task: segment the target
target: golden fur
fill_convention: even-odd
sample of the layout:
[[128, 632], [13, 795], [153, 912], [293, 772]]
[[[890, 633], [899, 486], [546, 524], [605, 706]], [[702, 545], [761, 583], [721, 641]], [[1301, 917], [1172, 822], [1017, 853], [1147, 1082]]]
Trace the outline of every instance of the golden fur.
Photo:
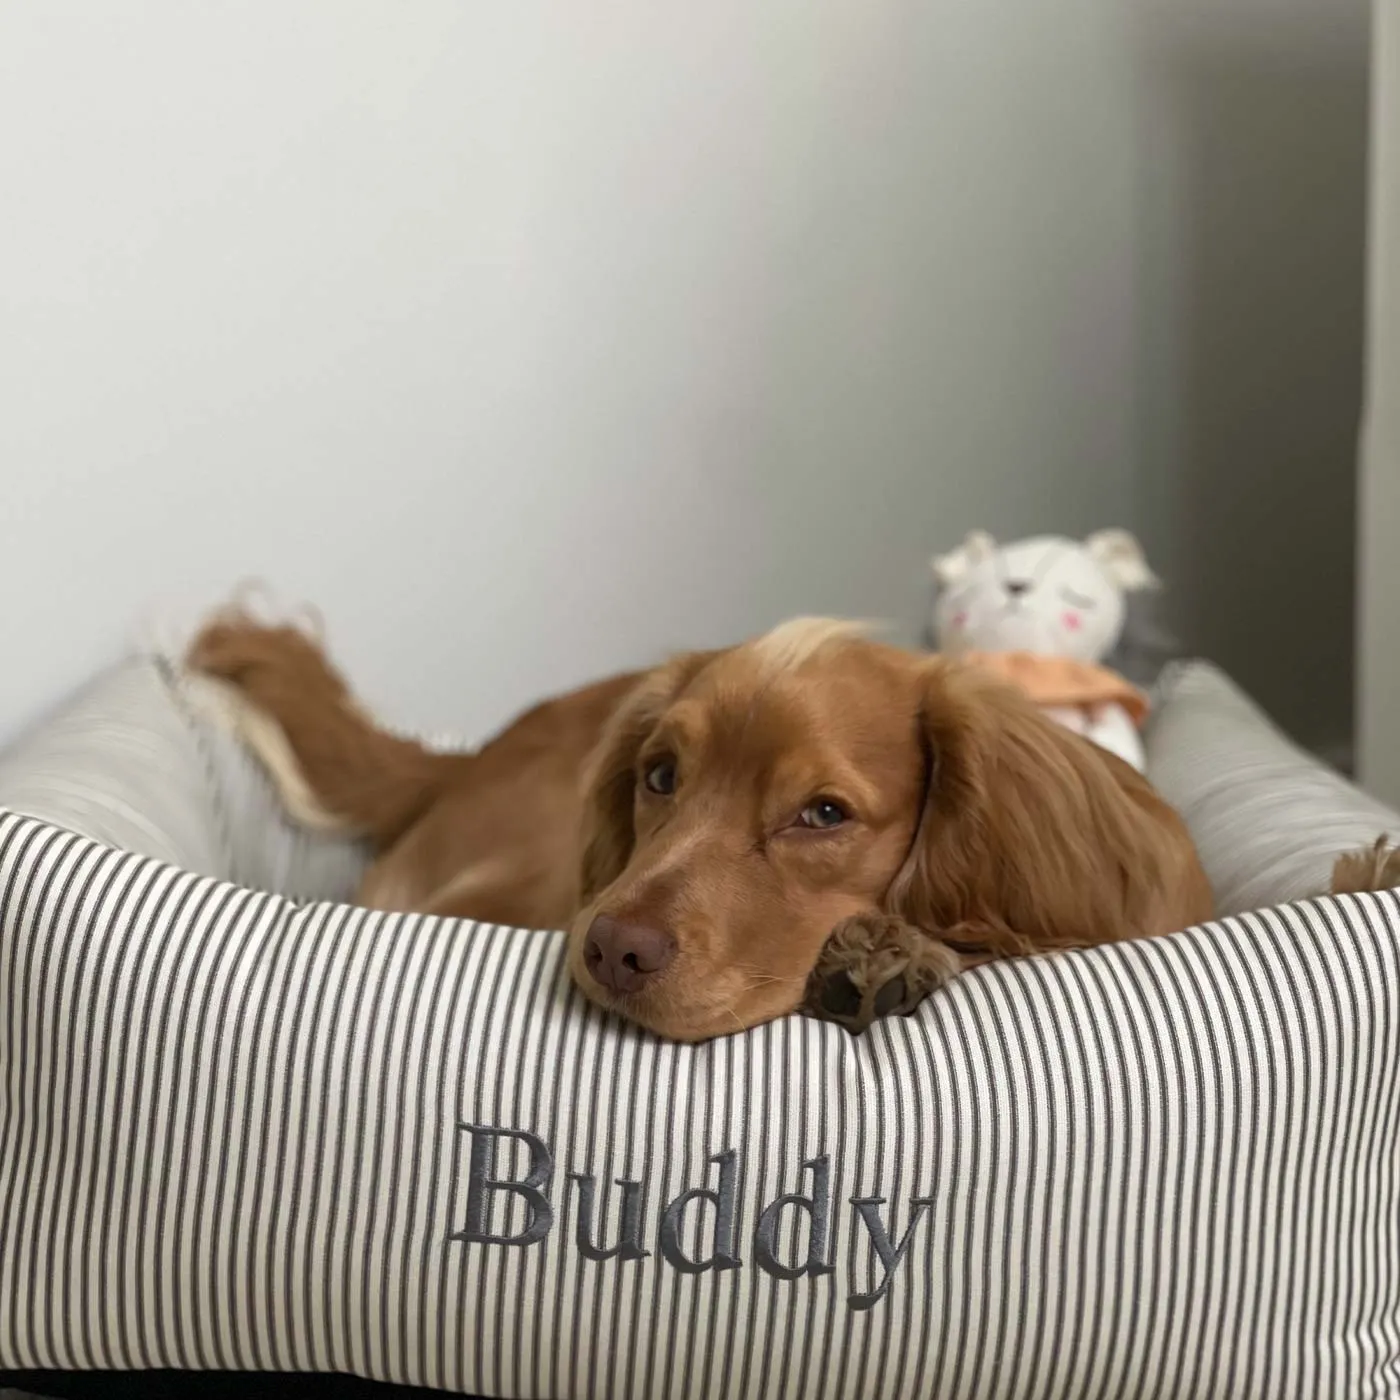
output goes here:
[[[809, 999], [813, 975], [846, 974], [853, 1005], [828, 1011], [855, 1024], [908, 1003], [961, 968], [988, 959], [1173, 932], [1210, 916], [1211, 893], [1184, 824], [1137, 771], [1046, 718], [1013, 689], [973, 668], [869, 641], [844, 624], [805, 619], [735, 648], [681, 655], [650, 671], [606, 680], [532, 709], [475, 754], [444, 755], [387, 734], [368, 721], [318, 646], [296, 629], [263, 627], [235, 613], [214, 619], [191, 648], [190, 667], [219, 680], [247, 736], [302, 814], [362, 833], [378, 852], [359, 895], [367, 905], [569, 930], [571, 971], [593, 999], [673, 1039], [700, 1040], [793, 1011]], [[584, 960], [584, 944], [599, 918], [666, 932], [675, 956], [641, 988], [620, 992], [596, 982]], [[808, 822], [818, 798], [836, 803], [847, 818], [829, 830]], [[669, 764], [675, 792], [653, 792], [643, 778]], [[894, 996], [880, 991], [896, 975], [906, 979]]]
[[1338, 894], [1383, 890], [1400, 885], [1400, 850], [1391, 845], [1387, 837], [1383, 834], [1368, 848], [1338, 857], [1333, 868], [1330, 892]]

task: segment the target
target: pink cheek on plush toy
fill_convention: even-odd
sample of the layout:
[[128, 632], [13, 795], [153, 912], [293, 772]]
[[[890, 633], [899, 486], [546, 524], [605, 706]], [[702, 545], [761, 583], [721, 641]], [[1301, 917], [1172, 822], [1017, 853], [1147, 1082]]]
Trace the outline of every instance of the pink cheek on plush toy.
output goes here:
[[1067, 611], [1062, 616], [1062, 623], [1066, 630], [1072, 632], [1076, 632], [1080, 630], [1082, 626], [1082, 618], [1077, 612]]

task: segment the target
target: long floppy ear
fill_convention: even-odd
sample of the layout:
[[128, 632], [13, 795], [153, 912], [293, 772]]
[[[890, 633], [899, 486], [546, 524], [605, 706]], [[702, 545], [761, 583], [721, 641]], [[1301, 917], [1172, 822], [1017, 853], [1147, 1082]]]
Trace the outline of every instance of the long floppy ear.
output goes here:
[[945, 588], [953, 585], [965, 578], [971, 568], [989, 559], [996, 551], [995, 539], [985, 531], [975, 530], [969, 533], [961, 546], [949, 553], [930, 559], [930, 569], [938, 585]]
[[972, 961], [1095, 944], [1151, 931], [1152, 913], [1168, 895], [1157, 801], [1142, 777], [1046, 717], [1017, 690], [962, 663], [943, 659], [928, 664], [922, 718], [929, 776], [924, 810], [909, 856], [886, 896], [887, 910], [969, 955]]
[[621, 875], [632, 853], [634, 841], [634, 814], [637, 759], [640, 749], [670, 704], [717, 652], [680, 654], [644, 675], [614, 711], [592, 753], [584, 779], [584, 800], [580, 850], [579, 903], [581, 908]]
[[1135, 536], [1125, 529], [1113, 528], [1099, 531], [1086, 538], [1084, 545], [1086, 550], [1113, 583], [1121, 590], [1127, 592], [1159, 587], [1160, 581], [1148, 565], [1143, 551]]

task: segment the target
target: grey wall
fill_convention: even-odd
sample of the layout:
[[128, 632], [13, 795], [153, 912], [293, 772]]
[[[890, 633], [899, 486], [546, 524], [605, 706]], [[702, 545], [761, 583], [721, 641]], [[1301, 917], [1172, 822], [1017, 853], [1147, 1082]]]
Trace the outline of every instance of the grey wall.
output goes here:
[[1307, 738], [1330, 743], [1347, 730], [1352, 466], [1359, 329], [1365, 14], [1361, 0], [775, 0], [623, 0], [603, 8], [545, 0], [252, 0], [237, 6], [52, 0], [0, 8], [0, 473], [0, 580], [6, 591], [0, 733], [13, 728], [115, 651], [132, 617], [154, 603], [208, 603], [248, 573], [323, 605], [339, 651], [373, 698], [407, 720], [479, 732], [539, 693], [682, 646], [732, 638], [800, 610], [890, 616], [913, 636], [926, 598], [925, 557], [980, 524], [1004, 535], [1134, 524], [1174, 586], [1167, 607], [1188, 642], [1219, 655]]
[[1360, 772], [1365, 784], [1394, 804], [1400, 804], [1400, 355], [1400, 8], [1393, 4], [1378, 5], [1374, 65], [1376, 98], [1373, 114], [1373, 198], [1371, 206], [1369, 356], [1360, 520], [1361, 529]]
[[1143, 306], [1136, 443], [1143, 531], [1173, 586], [1169, 609], [1189, 645], [1222, 660], [1296, 734], [1328, 751], [1346, 748], [1352, 714], [1356, 452], [1360, 411], [1366, 158], [1368, 7], [1346, 0], [1319, 5], [1151, 5], [1141, 17], [1143, 158], [1139, 161]]

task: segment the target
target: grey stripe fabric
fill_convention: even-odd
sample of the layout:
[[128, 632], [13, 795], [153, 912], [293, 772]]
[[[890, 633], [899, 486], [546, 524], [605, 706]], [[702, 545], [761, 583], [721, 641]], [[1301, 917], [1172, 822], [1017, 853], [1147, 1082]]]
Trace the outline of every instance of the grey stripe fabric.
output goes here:
[[[568, 986], [557, 937], [289, 899], [94, 841], [59, 824], [75, 785], [121, 783], [121, 762], [95, 741], [88, 766], [46, 799], [34, 778], [0, 775], [37, 813], [0, 816], [0, 1368], [182, 1368], [340, 1371], [497, 1397], [992, 1397], [1216, 1397], [1231, 1400], [1400, 1395], [1400, 903], [1389, 893], [1250, 913], [1168, 938], [984, 968], [861, 1038], [798, 1017], [699, 1047], [665, 1044], [601, 1016]], [[232, 857], [222, 796], [235, 752], [219, 754], [192, 728], [193, 749], [172, 741], [190, 796], [177, 839]], [[329, 857], [284, 858], [293, 878]], [[250, 778], [237, 822], [257, 820]]]

